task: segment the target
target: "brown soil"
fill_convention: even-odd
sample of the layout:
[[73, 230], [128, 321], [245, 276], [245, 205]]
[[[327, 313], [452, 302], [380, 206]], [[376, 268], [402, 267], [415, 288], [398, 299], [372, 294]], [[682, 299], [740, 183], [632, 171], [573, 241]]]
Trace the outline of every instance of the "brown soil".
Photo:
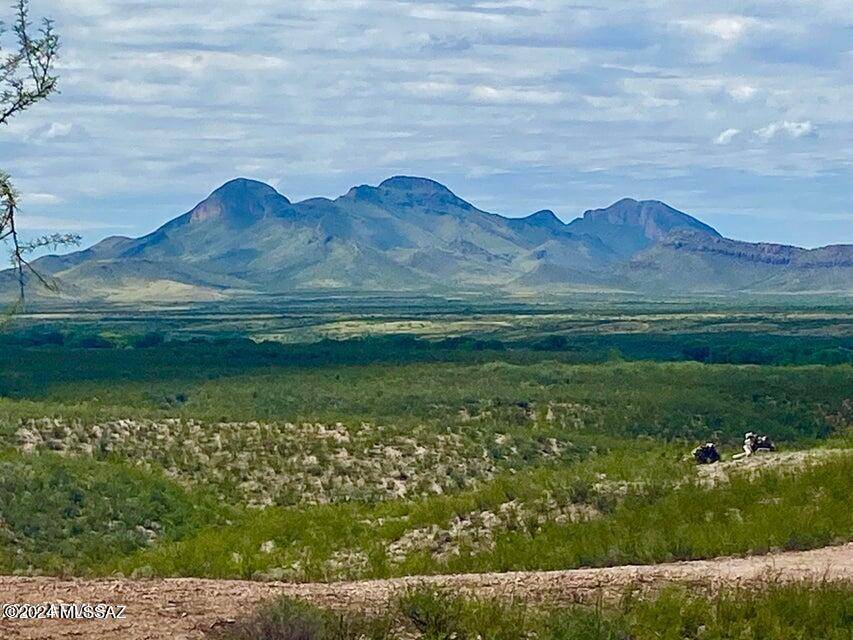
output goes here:
[[0, 620], [0, 636], [3, 640], [63, 638], [102, 640], [115, 638], [125, 640], [200, 639], [210, 627], [226, 624], [251, 612], [258, 603], [280, 594], [303, 598], [316, 604], [338, 608], [377, 609], [406, 587], [421, 583], [473, 591], [482, 595], [516, 596], [527, 600], [553, 603], [582, 602], [592, 598], [617, 596], [629, 585], [651, 588], [675, 582], [703, 589], [713, 589], [723, 586], [748, 586], [774, 581], [840, 579], [853, 581], [853, 542], [844, 545], [803, 552], [791, 552], [743, 558], [731, 558], [650, 565], [544, 572], [522, 572], [456, 575], [322, 584], [295, 584], [193, 579], [161, 579], [143, 580], [109, 579], [94, 580], [14, 577], [0, 577], [0, 603], [110, 603], [127, 605], [126, 619], [109, 621], [61, 620]]

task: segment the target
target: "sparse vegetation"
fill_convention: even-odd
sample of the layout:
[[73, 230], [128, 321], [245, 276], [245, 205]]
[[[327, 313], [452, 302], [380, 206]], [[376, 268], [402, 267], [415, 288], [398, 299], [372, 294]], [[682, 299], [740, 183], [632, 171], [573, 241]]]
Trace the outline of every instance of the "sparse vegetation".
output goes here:
[[713, 485], [688, 480], [695, 468], [674, 458], [672, 450], [643, 451], [646, 460], [628, 466], [634, 452], [626, 451], [559, 469], [544, 469], [500, 477], [473, 490], [414, 501], [393, 501], [375, 505], [348, 504], [254, 510], [229, 526], [206, 529], [185, 540], [141, 551], [113, 566], [101, 566], [101, 571], [119, 570], [126, 574], [142, 569], [151, 574], [287, 580], [333, 580], [420, 574], [553, 569], [667, 561], [818, 547], [851, 539], [853, 518], [847, 505], [853, 457], [847, 453], [829, 456], [806, 468], [770, 468], [756, 473], [733, 474], [726, 483]]
[[849, 636], [853, 588], [847, 583], [776, 585], [771, 583], [764, 590], [727, 589], [714, 594], [693, 593], [683, 588], [673, 587], [656, 594], [628, 592], [619, 603], [557, 607], [553, 605], [452, 595], [430, 588], [416, 589], [403, 595], [385, 611], [370, 618], [350, 613], [335, 613], [285, 598], [265, 606], [254, 617], [208, 635], [217, 640], [349, 640], [356, 637], [371, 640], [418, 638], [425, 640], [516, 640], [520, 638], [536, 638], [540, 640], [681, 640], [685, 638], [759, 640], [846, 640]]
[[210, 632], [209, 637], [215, 640], [393, 640], [392, 622], [390, 616], [368, 616], [351, 613], [342, 614], [315, 607], [291, 598], [282, 598], [262, 608], [255, 615], [230, 626]]
[[[853, 526], [845, 503], [850, 490], [853, 369], [846, 359], [850, 347], [839, 308], [801, 315], [790, 312], [679, 314], [644, 311], [506, 314], [500, 323], [474, 318], [465, 335], [440, 335], [440, 314], [428, 317], [429, 339], [396, 334], [311, 343], [255, 342], [281, 325], [356, 331], [377, 325], [372, 318], [341, 324], [338, 312], [307, 309], [277, 320], [236, 316], [213, 327], [205, 314], [133, 319], [120, 314], [93, 322], [49, 322], [10, 330], [0, 338], [10, 358], [0, 363], [0, 445], [42, 492], [55, 491], [57, 511], [71, 490], [62, 483], [74, 464], [74, 478], [129, 476], [121, 492], [107, 481], [86, 485], [92, 513], [81, 526], [99, 531], [96, 520], [108, 517], [122, 542], [103, 554], [95, 535], [87, 552], [53, 551], [49, 529], [19, 528], [4, 549], [25, 549], [8, 566], [22, 572], [204, 576], [303, 581], [468, 571], [559, 568], [682, 559], [813, 547], [851, 539]], [[728, 459], [747, 430], [770, 433], [784, 450], [768, 464], [699, 469], [683, 459], [695, 442], [714, 439]], [[137, 512], [172, 513], [168, 531], [136, 540], [137, 511], [117, 517], [94, 508], [97, 494], [144, 505]], [[19, 498], [0, 504], [0, 518], [9, 527], [8, 509], [27, 510]], [[167, 499], [156, 510], [147, 497], [153, 482]], [[638, 329], [642, 324], [690, 330], [665, 334]], [[36, 496], [18, 482], [7, 491]], [[461, 331], [464, 316], [461, 312], [449, 325]], [[813, 454], [801, 456], [792, 451], [817, 447]], [[775, 336], [763, 332], [769, 322], [778, 328]], [[217, 509], [186, 508], [213, 502]]]

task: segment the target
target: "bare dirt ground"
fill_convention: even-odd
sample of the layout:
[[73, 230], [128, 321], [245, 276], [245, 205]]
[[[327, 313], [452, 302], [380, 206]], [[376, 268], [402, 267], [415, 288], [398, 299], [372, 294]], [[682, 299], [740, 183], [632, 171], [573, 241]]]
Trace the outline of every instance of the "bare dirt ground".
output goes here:
[[160, 579], [146, 580], [104, 579], [98, 580], [10, 577], [0, 577], [0, 603], [109, 603], [127, 605], [126, 619], [106, 621], [82, 620], [10, 620], [0, 618], [0, 639], [55, 639], [186, 640], [203, 638], [205, 631], [250, 613], [258, 603], [281, 594], [303, 598], [316, 604], [337, 608], [378, 609], [396, 594], [410, 586], [423, 583], [490, 595], [522, 598], [529, 601], [555, 603], [582, 602], [594, 598], [619, 596], [629, 585], [652, 589], [668, 583], [680, 583], [699, 589], [713, 589], [723, 586], [750, 586], [773, 581], [785, 582], [828, 579], [853, 581], [853, 543], [804, 552], [791, 552], [743, 558], [731, 558], [650, 565], [543, 572], [521, 572], [420, 577], [357, 582], [298, 584], [192, 579]]

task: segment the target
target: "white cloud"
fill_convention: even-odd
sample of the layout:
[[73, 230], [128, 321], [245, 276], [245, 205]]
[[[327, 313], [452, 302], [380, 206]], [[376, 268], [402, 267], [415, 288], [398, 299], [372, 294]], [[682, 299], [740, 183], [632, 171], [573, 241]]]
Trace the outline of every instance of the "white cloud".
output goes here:
[[22, 196], [22, 204], [27, 205], [55, 205], [63, 202], [62, 198], [50, 193], [29, 193], [25, 192]]
[[769, 140], [781, 135], [785, 135], [793, 139], [799, 138], [805, 136], [812, 135], [815, 131], [813, 124], [809, 121], [792, 121], [784, 120], [768, 124], [767, 126], [757, 129], [754, 132], [757, 136], [765, 140]]
[[757, 89], [755, 87], [748, 85], [739, 85], [730, 88], [728, 91], [729, 95], [738, 102], [745, 102], [749, 100], [757, 93]]
[[544, 90], [522, 89], [489, 86], [485, 85], [478, 85], [471, 90], [471, 97], [478, 102], [498, 104], [520, 104], [543, 105], [555, 105], [562, 101], [564, 96], [559, 92]]
[[150, 69], [156, 71], [171, 67], [183, 72], [192, 73], [210, 73], [218, 70], [230, 73], [243, 72], [264, 71], [286, 67], [286, 62], [282, 59], [275, 56], [253, 54], [249, 55], [241, 55], [227, 52], [211, 51], [197, 52], [155, 52], [142, 55], [135, 55], [127, 61], [128, 66]]
[[723, 40], [730, 41], [740, 38], [743, 34], [747, 26], [747, 20], [739, 16], [720, 17], [705, 24], [705, 31]]
[[734, 137], [741, 133], [740, 129], [732, 128], [728, 128], [715, 137], [713, 142], [717, 145], [726, 145], [730, 143]]
[[426, 81], [423, 82], [414, 82], [404, 83], [405, 90], [414, 95], [429, 97], [438, 97], [447, 96], [457, 92], [460, 86], [448, 82]]
[[705, 17], [676, 20], [676, 23], [689, 30], [729, 43], [737, 41], [744, 35], [748, 28], [754, 21], [742, 16], [723, 16], [711, 17]]
[[134, 229], [134, 225], [121, 224], [104, 221], [83, 220], [41, 215], [29, 215], [24, 212], [18, 220], [18, 226], [21, 230], [30, 231], [75, 232], [106, 230]]
[[31, 125], [26, 128], [28, 132], [24, 137], [29, 141], [48, 143], [82, 142], [88, 140], [90, 136], [89, 132], [82, 126], [73, 122], [69, 122], [54, 121], [44, 125], [38, 125], [34, 127]]
[[74, 126], [70, 123], [66, 123], [52, 122], [41, 135], [44, 139], [59, 139], [67, 137], [72, 133]]

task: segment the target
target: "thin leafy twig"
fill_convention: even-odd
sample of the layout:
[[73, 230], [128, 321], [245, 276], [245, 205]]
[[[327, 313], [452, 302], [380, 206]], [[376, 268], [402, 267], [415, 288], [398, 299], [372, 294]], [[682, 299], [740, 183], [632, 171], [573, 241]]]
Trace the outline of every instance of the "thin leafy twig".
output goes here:
[[[11, 118], [57, 91], [58, 77], [53, 73], [60, 45], [59, 36], [55, 33], [52, 20], [43, 19], [41, 27], [34, 35], [29, 17], [29, 0], [15, 0], [15, 19], [11, 29], [16, 41], [15, 49], [5, 54], [2, 47], [2, 37], [7, 30], [0, 21], [0, 125], [8, 123]], [[55, 284], [49, 282], [33, 268], [24, 256], [44, 247], [56, 247], [79, 242], [79, 236], [56, 234], [21, 243], [16, 225], [19, 195], [12, 184], [8, 175], [0, 170], [0, 241], [11, 242], [11, 262], [17, 276], [19, 295], [19, 304], [23, 304], [26, 282], [25, 271], [31, 274], [48, 289], [55, 290]]]
[[[16, 4], [16, 18], [12, 28], [17, 40], [17, 50], [10, 52], [0, 63], [0, 124], [4, 124], [15, 115], [47, 97], [57, 90], [58, 78], [53, 72], [60, 45], [59, 37], [54, 30], [52, 21], [44, 18], [38, 37], [32, 37], [28, 0], [18, 0]], [[0, 23], [0, 36], [5, 30]]]

